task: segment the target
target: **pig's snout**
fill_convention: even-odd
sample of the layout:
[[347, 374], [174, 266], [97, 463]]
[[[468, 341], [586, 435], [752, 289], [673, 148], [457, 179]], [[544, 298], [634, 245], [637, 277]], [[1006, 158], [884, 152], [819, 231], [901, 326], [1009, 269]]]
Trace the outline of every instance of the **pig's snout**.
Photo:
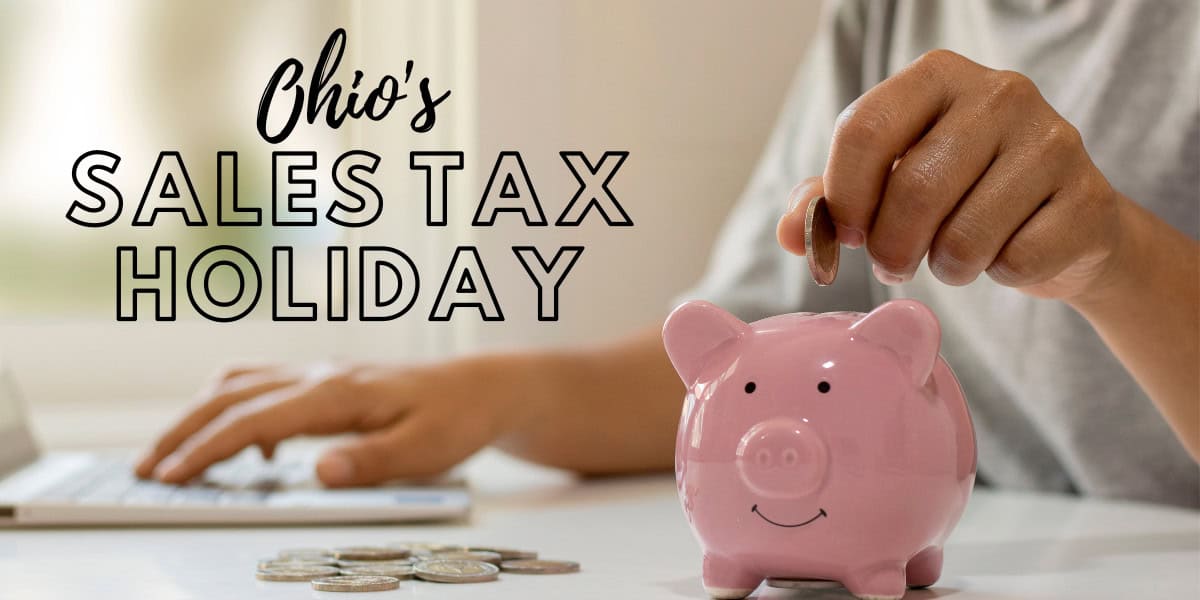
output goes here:
[[775, 418], [758, 423], [749, 429], [741, 438], [737, 451], [737, 465], [742, 479], [751, 489], [764, 496], [783, 497], [802, 497], [813, 493], [820, 488], [826, 477], [828, 461], [828, 452], [825, 444], [815, 430], [804, 422], [786, 418]]

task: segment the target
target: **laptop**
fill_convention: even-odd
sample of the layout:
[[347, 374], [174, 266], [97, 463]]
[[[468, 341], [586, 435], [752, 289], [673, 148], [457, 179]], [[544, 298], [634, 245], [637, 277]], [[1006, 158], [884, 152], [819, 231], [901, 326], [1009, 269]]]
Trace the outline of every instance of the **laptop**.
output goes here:
[[22, 402], [10, 371], [0, 362], [0, 527], [67, 525], [301, 524], [406, 522], [454, 519], [464, 517], [470, 510], [470, 494], [461, 480], [425, 486], [389, 486], [324, 490], [314, 479], [315, 447], [305, 452], [285, 445], [271, 462], [263, 460], [252, 448], [227, 461], [209, 468], [204, 476], [183, 486], [143, 480], [133, 476], [133, 455], [96, 452], [39, 452], [25, 418]]

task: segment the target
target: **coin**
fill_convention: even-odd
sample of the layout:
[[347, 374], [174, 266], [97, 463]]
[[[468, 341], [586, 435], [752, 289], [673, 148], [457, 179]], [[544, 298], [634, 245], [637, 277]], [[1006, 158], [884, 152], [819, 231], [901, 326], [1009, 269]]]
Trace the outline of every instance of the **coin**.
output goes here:
[[319, 591], [346, 592], [366, 592], [391, 590], [399, 588], [399, 578], [383, 576], [363, 576], [353, 575], [351, 576], [336, 576], [313, 579], [311, 583], [313, 589]]
[[500, 570], [497, 566], [487, 562], [468, 560], [456, 560], [436, 559], [418, 563], [415, 567], [415, 576], [426, 581], [442, 583], [472, 583], [493, 581], [497, 579]]
[[257, 564], [259, 569], [280, 568], [308, 567], [321, 566], [337, 566], [336, 562], [331, 558], [317, 559], [269, 559], [261, 559]]
[[333, 549], [334, 555], [338, 560], [363, 560], [367, 561], [378, 560], [391, 560], [407, 558], [410, 554], [409, 550], [404, 548], [371, 546], [347, 546]]
[[370, 560], [342, 560], [336, 561], [336, 566], [344, 568], [352, 568], [362, 566], [411, 566], [414, 561], [408, 558], [403, 559], [379, 560], [372, 561]]
[[840, 583], [836, 581], [816, 579], [799, 579], [777, 578], [767, 578], [767, 585], [771, 587], [789, 589], [825, 589], [842, 587]]
[[819, 286], [829, 286], [836, 278], [839, 262], [840, 246], [837, 240], [837, 232], [824, 197], [820, 196], [810, 202], [807, 209], [805, 221], [805, 250], [812, 277]]
[[551, 574], [572, 573], [580, 571], [580, 564], [573, 561], [543, 560], [532, 559], [505, 560], [501, 565], [501, 569], [505, 572], [521, 574]]
[[425, 560], [458, 560], [477, 561], [490, 563], [499, 566], [502, 561], [502, 557], [499, 553], [488, 551], [448, 551], [446, 552], [436, 552]]
[[399, 579], [411, 579], [414, 575], [414, 567], [410, 564], [377, 564], [373, 565], [364, 565], [341, 568], [341, 575], [370, 576], [382, 576], [393, 577]]
[[426, 542], [403, 542], [401, 543], [388, 544], [386, 547], [390, 549], [401, 549], [408, 550], [411, 555], [419, 556], [423, 555], [428, 556], [438, 552], [464, 551], [468, 550], [467, 546]]
[[510, 548], [486, 546], [470, 546], [468, 550], [474, 552], [493, 552], [500, 555], [502, 560], [535, 559], [539, 556], [536, 551], [521, 550]]
[[329, 550], [321, 548], [293, 548], [279, 551], [278, 556], [281, 559], [288, 559], [299, 558], [306, 559], [332, 557], [332, 553]]
[[263, 581], [287, 582], [304, 581], [309, 581], [316, 578], [332, 576], [339, 573], [338, 568], [327, 566], [311, 566], [307, 567], [294, 567], [261, 569], [256, 572], [256, 578]]

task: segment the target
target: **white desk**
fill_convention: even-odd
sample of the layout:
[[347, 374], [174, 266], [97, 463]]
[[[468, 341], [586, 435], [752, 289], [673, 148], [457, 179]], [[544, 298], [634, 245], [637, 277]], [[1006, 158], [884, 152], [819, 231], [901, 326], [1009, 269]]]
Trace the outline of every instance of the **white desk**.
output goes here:
[[[340, 545], [415, 540], [504, 545], [539, 549], [545, 557], [578, 560], [584, 566], [581, 574], [550, 576], [504, 576], [496, 584], [448, 585], [406, 581], [399, 590], [363, 596], [377, 599], [705, 598], [699, 581], [700, 555], [678, 505], [671, 476], [578, 482], [564, 474], [527, 465], [487, 452], [467, 465], [467, 473], [477, 490], [477, 510], [467, 523], [417, 526], [217, 529], [55, 529], [0, 532], [0, 599], [36, 600], [179, 599], [348, 599], [346, 594], [313, 592], [307, 583], [263, 583], [253, 578], [255, 560], [287, 547]], [[931, 590], [910, 591], [905, 598], [1006, 599], [1077, 598], [1097, 599], [1200, 598], [1200, 513], [1170, 508], [1033, 495], [977, 491], [946, 549], [943, 579]], [[851, 599], [844, 591], [794, 592], [759, 587], [756, 598]]]

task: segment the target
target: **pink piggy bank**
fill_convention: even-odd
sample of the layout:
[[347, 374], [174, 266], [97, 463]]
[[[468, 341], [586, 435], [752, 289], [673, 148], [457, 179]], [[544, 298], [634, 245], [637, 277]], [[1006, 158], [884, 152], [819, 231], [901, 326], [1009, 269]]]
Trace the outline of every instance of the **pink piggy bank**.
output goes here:
[[841, 583], [858, 598], [893, 599], [902, 597], [907, 587], [931, 586], [941, 574], [943, 544], [963, 512], [974, 482], [977, 461], [974, 431], [961, 388], [948, 365], [939, 357], [940, 327], [935, 315], [920, 302], [896, 299], [869, 313], [785, 314], [747, 324], [709, 302], [687, 302], [676, 309], [665, 322], [663, 336], [668, 356], [688, 389], [676, 445], [676, 475], [683, 508], [703, 549], [703, 586], [713, 598], [744, 598], [766, 578], [805, 580], [792, 585]]

